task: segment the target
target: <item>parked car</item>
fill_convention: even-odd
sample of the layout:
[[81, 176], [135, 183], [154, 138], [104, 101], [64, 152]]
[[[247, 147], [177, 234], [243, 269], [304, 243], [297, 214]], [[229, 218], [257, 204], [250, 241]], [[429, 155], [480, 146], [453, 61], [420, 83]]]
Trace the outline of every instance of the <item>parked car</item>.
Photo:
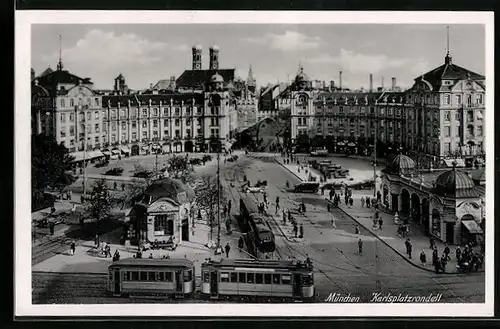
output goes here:
[[295, 185], [294, 190], [294, 192], [298, 192], [298, 193], [302, 192], [307, 193], [317, 193], [319, 190], [319, 183], [316, 183], [308, 182], [306, 183], [302, 183]]
[[312, 156], [324, 156], [328, 155], [328, 151], [325, 149], [321, 149], [313, 151], [309, 154]]
[[194, 166], [195, 165], [202, 165], [203, 161], [201, 158], [191, 158], [189, 161], [190, 164]]
[[238, 157], [237, 155], [233, 155], [233, 156], [227, 158], [226, 161], [229, 162], [233, 162], [237, 161]]
[[149, 171], [142, 171], [134, 173], [133, 177], [140, 178], [145, 178], [143, 179], [150, 178], [153, 174], [153, 172]]
[[115, 167], [105, 172], [104, 175], [118, 176], [122, 174], [124, 170], [124, 169], [119, 167]]
[[97, 162], [95, 165], [96, 168], [99, 168], [107, 166], [109, 163], [110, 162], [106, 159], [107, 160]]
[[204, 155], [203, 154], [202, 161], [206, 161], [207, 162], [212, 160], [212, 156], [208, 155]]

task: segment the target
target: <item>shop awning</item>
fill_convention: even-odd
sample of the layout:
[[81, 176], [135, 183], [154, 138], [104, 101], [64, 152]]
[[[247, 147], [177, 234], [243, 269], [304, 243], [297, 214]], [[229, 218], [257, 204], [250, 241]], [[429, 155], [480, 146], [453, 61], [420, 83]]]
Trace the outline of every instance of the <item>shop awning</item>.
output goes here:
[[85, 157], [85, 160], [89, 160], [92, 158], [88, 151], [87, 153], [86, 153], [82, 151], [77, 151], [79, 152], [73, 152], [69, 154], [73, 157], [75, 157], [74, 158], [73, 162], [77, 162], [84, 161], [84, 159]]
[[104, 155], [108, 156], [111, 155], [111, 151], [110, 153], [109, 149], [105, 149], [101, 151]]
[[464, 220], [466, 221], [462, 221], [462, 223], [467, 229], [471, 234], [482, 234], [483, 232], [475, 220]]
[[457, 163], [456, 164], [456, 167], [465, 167], [465, 163], [463, 159], [446, 159], [444, 160], [448, 168], [449, 167], [453, 167], [453, 162]]
[[121, 146], [120, 149], [123, 153], [131, 153], [131, 150], [127, 147], [129, 146]]
[[338, 142], [337, 145], [339, 146], [343, 146], [346, 144], [343, 142]]
[[153, 144], [152, 147], [152, 149], [158, 149], [162, 147], [158, 144]]
[[99, 150], [95, 150], [93, 151], [87, 152], [87, 155], [88, 153], [90, 159], [99, 158], [106, 156]]
[[115, 148], [111, 150], [112, 154], [116, 154], [116, 155], [120, 154], [120, 150], [117, 148]]
[[142, 146], [141, 149], [144, 150], [149, 150], [149, 147], [147, 146]]
[[351, 142], [347, 144], [349, 145], [347, 146], [354, 147], [357, 145], [355, 143]]

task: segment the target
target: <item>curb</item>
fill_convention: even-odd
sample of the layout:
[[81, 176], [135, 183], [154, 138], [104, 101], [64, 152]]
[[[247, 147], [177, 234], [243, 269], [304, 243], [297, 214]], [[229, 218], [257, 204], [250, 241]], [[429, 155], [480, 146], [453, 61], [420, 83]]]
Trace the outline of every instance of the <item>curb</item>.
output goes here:
[[[417, 264], [416, 264], [405, 256], [398, 250], [389, 244], [372, 231], [346, 211], [340, 207], [336, 207], [353, 220], [359, 225], [366, 229], [372, 235], [391, 249], [402, 258], [407, 262], [413, 266], [422, 270], [436, 274], [435, 270], [421, 266]], [[455, 272], [440, 272], [439, 274], [454, 275], [461, 274], [463, 273]], [[326, 198], [324, 199], [331, 204], [333, 204], [333, 202]]]
[[305, 181], [290, 169], [286, 167], [283, 163], [279, 162], [275, 157], [274, 160], [274, 161], [284, 168], [292, 174], [302, 182]]
[[59, 274], [79, 275], [83, 275], [102, 276], [106, 276], [107, 274], [107, 272], [71, 272], [51, 271], [43, 271], [37, 270], [39, 271], [33, 271], [31, 272], [32, 276], [34, 274], [42, 275], [47, 274], [61, 275]]

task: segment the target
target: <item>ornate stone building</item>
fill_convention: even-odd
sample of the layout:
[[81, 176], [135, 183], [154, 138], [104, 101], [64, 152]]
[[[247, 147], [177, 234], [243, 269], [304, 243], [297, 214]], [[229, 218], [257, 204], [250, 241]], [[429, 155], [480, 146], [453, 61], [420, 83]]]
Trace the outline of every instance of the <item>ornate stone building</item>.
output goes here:
[[[458, 170], [455, 166], [452, 170], [425, 171], [417, 169], [413, 160], [407, 156], [399, 154], [395, 157], [382, 172], [381, 178], [382, 194], [382, 201], [389, 211], [396, 212], [403, 218], [416, 221], [427, 234], [450, 244], [462, 244], [467, 241], [476, 239], [477, 235], [483, 234], [484, 222], [484, 211], [485, 207], [484, 198], [485, 193], [484, 186], [484, 169], [470, 170]], [[479, 177], [475, 183], [473, 176]]]
[[166, 178], [152, 184], [148, 187], [139, 201], [135, 204], [130, 213], [131, 225], [128, 235], [134, 245], [141, 240], [144, 242], [167, 242], [175, 237], [175, 242], [189, 241], [189, 228], [192, 222], [193, 216], [192, 203], [194, 200], [194, 192], [188, 187], [177, 180]]

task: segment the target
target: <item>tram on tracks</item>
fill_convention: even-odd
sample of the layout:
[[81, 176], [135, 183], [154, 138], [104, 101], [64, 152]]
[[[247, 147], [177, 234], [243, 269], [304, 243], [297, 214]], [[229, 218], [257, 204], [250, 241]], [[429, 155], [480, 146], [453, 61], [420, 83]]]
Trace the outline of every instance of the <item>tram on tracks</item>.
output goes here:
[[108, 292], [114, 296], [143, 297], [169, 297], [182, 298], [193, 293], [195, 289], [195, 267], [192, 261], [185, 259], [155, 259], [127, 258], [113, 262], [108, 268], [109, 273], [108, 282]]
[[[253, 201], [247, 198], [240, 198], [240, 220], [243, 225], [247, 225], [244, 227], [239, 226], [243, 232], [247, 233], [247, 244], [250, 254], [256, 257], [260, 253], [271, 253], [275, 251], [275, 237], [267, 221], [267, 217], [265, 214], [259, 213], [255, 204]], [[245, 227], [246, 231], [243, 230]]]
[[216, 299], [235, 296], [246, 296], [289, 299], [300, 300], [309, 300], [315, 297], [314, 277], [312, 264], [309, 262], [302, 262], [294, 260], [273, 260], [223, 259], [216, 261], [208, 259], [201, 267], [201, 295], [207, 298]]

